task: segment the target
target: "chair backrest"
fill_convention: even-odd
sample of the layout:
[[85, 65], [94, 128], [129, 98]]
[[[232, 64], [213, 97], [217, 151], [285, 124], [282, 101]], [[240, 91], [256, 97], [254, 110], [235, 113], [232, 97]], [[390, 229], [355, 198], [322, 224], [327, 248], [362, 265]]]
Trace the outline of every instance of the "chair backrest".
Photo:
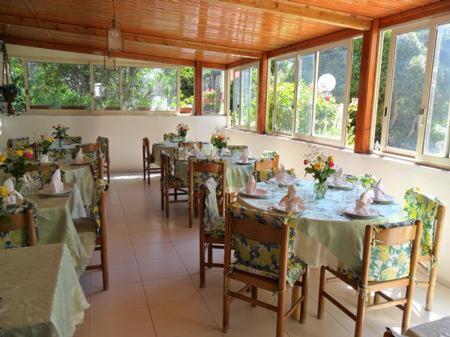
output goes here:
[[269, 180], [275, 176], [278, 170], [279, 160], [279, 155], [275, 153], [275, 157], [270, 159], [268, 158], [261, 158], [255, 161], [254, 168], [254, 172], [255, 178], [258, 182], [265, 181]]
[[30, 145], [30, 137], [21, 137], [19, 138], [11, 138], [7, 140], [7, 148], [13, 149], [11, 148], [21, 148], [26, 147]]
[[40, 163], [28, 163], [25, 168], [26, 172], [33, 173], [33, 172], [37, 172], [38, 173], [43, 184], [49, 183], [55, 171], [58, 166], [52, 163], [48, 163], [44, 164]]
[[142, 141], [142, 145], [143, 157], [144, 160], [148, 160], [150, 157], [150, 143], [148, 137], [144, 137]]
[[438, 199], [421, 192], [419, 188], [411, 188], [405, 192], [404, 201], [404, 206], [403, 208], [408, 218], [419, 220], [423, 223], [423, 232], [421, 240], [421, 246], [420, 251], [421, 255], [428, 256], [434, 254], [436, 246], [440, 244], [441, 237], [443, 230], [445, 211], [445, 206], [442, 205]]
[[83, 153], [89, 156], [90, 155], [95, 156], [95, 157], [99, 156], [100, 149], [100, 145], [97, 143], [88, 143], [86, 144], [78, 145], [74, 148], [76, 148], [76, 153], [78, 152], [80, 148], [82, 149]]
[[203, 143], [201, 142], [185, 142], [181, 141], [177, 143], [179, 148], [183, 148], [194, 149], [196, 147], [201, 150], [203, 146]]
[[166, 152], [165, 151], [161, 151], [160, 158], [161, 156], [161, 181], [165, 181], [170, 178], [169, 177], [173, 176], [174, 172], [171, 156]]
[[103, 153], [107, 164], [110, 160], [109, 145], [109, 138], [101, 136], [98, 136], [97, 139], [97, 144], [99, 145], [100, 149]]
[[234, 203], [227, 208], [226, 219], [225, 246], [225, 271], [229, 268], [231, 260], [231, 250], [234, 250], [234, 256], [237, 262], [246, 266], [266, 272], [270, 272], [279, 274], [279, 290], [284, 289], [286, 284], [287, 264], [290, 242], [290, 228], [287, 218], [281, 215], [273, 215], [266, 213], [262, 213], [242, 208]]
[[64, 144], [68, 145], [75, 144], [82, 144], [82, 137], [78, 136], [69, 136], [64, 139]]
[[370, 281], [389, 281], [409, 277], [415, 277], [416, 270], [418, 259], [418, 252], [422, 230], [422, 225], [420, 221], [409, 220], [405, 222], [384, 224], [380, 225], [367, 225], [365, 229], [362, 269], [360, 277], [362, 285]]
[[36, 245], [37, 243], [37, 238], [35, 218], [35, 206], [31, 203], [23, 205], [10, 205], [6, 207], [6, 215], [0, 217], [0, 249], [9, 248], [13, 248]]
[[236, 153], [241, 153], [245, 150], [248, 150], [248, 146], [246, 145], [227, 145], [228, 150], [229, 149], [232, 156]]
[[94, 201], [93, 199], [91, 213], [95, 220], [97, 225], [97, 234], [105, 235], [106, 231], [106, 195], [105, 188], [107, 184], [103, 179], [96, 179], [95, 182]]
[[[217, 199], [213, 201], [211, 199], [208, 203], [208, 198], [210, 194], [208, 189], [204, 183], [200, 188], [200, 204], [199, 221], [199, 225], [200, 235], [204, 235], [206, 234], [213, 237], [223, 237], [224, 233], [224, 217], [220, 217], [218, 213], [218, 208]], [[215, 205], [209, 205], [209, 202], [215, 202]], [[213, 207], [217, 207], [217, 210], [213, 211]]]

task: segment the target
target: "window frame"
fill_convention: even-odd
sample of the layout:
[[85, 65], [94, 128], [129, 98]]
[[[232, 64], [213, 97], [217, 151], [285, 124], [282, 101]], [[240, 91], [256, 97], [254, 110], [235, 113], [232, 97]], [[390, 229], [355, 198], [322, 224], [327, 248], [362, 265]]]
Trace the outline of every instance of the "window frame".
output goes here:
[[[93, 67], [98, 65], [103, 66], [105, 63], [100, 60], [96, 60], [81, 58], [46, 57], [38, 56], [35, 57], [17, 54], [11, 55], [11, 57], [19, 58], [22, 61], [23, 69], [26, 110], [24, 112], [25, 115], [140, 115], [163, 116], [186, 116], [189, 114], [180, 114], [180, 71], [183, 66], [149, 62], [129, 62], [125, 60], [116, 60], [116, 67], [135, 67], [156, 68], [177, 69], [176, 84], [177, 104], [174, 111], [168, 110], [128, 110], [124, 109], [124, 97], [123, 76], [121, 75], [119, 80], [120, 94], [119, 103], [120, 101], [120, 109], [95, 109], [95, 101], [93, 93], [94, 83], [94, 74]], [[49, 63], [70, 64], [79, 64], [88, 65], [89, 73], [90, 103], [86, 109], [39, 109], [31, 108], [30, 103], [29, 78], [28, 66], [29, 62]]]
[[[378, 99], [380, 83], [382, 44], [380, 44], [378, 55], [376, 90], [372, 113], [371, 152], [378, 154], [396, 156], [405, 158], [421, 164], [429, 165], [447, 169], [450, 168], [450, 126], [447, 134], [446, 157], [439, 157], [425, 154], [425, 141], [427, 125], [429, 114], [431, 89], [433, 77], [433, 70], [436, 57], [436, 46], [438, 27], [440, 25], [450, 24], [450, 15], [440, 15], [406, 24], [389, 27], [380, 31], [380, 41], [383, 41], [383, 34], [388, 31], [391, 31], [391, 39], [389, 49], [388, 69], [387, 70], [385, 99], [383, 105], [382, 128], [380, 146], [380, 151], [374, 150], [375, 142], [375, 132], [377, 117]], [[396, 36], [414, 31], [421, 29], [429, 29], [429, 36], [424, 74], [424, 80], [422, 92], [421, 107], [422, 114], [418, 122], [416, 150], [406, 150], [391, 147], [387, 145], [389, 128], [390, 110], [390, 106], [392, 98], [394, 62], [395, 64]]]
[[[259, 89], [260, 77], [259, 79], [260, 73], [260, 64], [257, 60], [256, 62], [249, 63], [239, 66], [232, 68], [233, 74], [233, 86], [234, 84], [234, 72], [238, 71], [240, 72], [239, 81], [240, 85], [239, 86], [239, 92], [240, 102], [242, 102], [242, 71], [247, 69], [256, 68], [257, 72], [256, 86], [258, 90]], [[257, 132], [258, 115], [259, 105], [259, 90], [256, 91], [256, 118], [255, 125], [254, 129], [249, 126], [242, 125], [242, 117], [241, 110], [242, 104], [239, 104], [239, 108], [238, 117], [239, 124], [231, 127], [233, 128], [246, 131]], [[234, 93], [234, 87], [233, 89], [233, 95]], [[231, 121], [230, 124], [231, 126]]]
[[[202, 91], [201, 89], [202, 97], [202, 115], [207, 116], [226, 116], [227, 114], [227, 110], [226, 106], [227, 102], [226, 96], [227, 98], [227, 93], [228, 77], [227, 75], [228, 73], [226, 69], [222, 69], [209, 67], [202, 67]], [[223, 108], [220, 112], [212, 113], [205, 113], [204, 107], [203, 104], [203, 71], [206, 70], [213, 70], [222, 72], [222, 80], [223, 88], [222, 86], [223, 102], [222, 104]], [[195, 95], [195, 83], [194, 85], [194, 97]], [[179, 75], [180, 71], [178, 71]]]
[[[317, 84], [319, 67], [320, 53], [332, 49], [343, 47], [347, 48], [344, 98], [344, 102], [348, 102], [350, 95], [351, 72], [353, 43], [351, 38], [307, 49], [273, 58], [270, 61], [275, 63], [274, 79], [273, 84], [274, 106], [272, 118], [272, 129], [271, 134], [277, 135], [288, 136], [294, 139], [314, 143], [334, 146], [341, 148], [345, 148], [347, 132], [346, 128], [348, 115], [348, 103], [344, 105], [342, 120], [340, 139], [335, 139], [314, 135], [314, 128], [317, 94]], [[308, 55], [314, 54], [315, 63], [314, 80], [313, 114], [311, 119], [312, 135], [306, 135], [296, 132], [297, 109], [298, 93], [298, 70], [301, 56]], [[275, 129], [277, 93], [277, 75], [278, 71], [277, 62], [295, 58], [294, 91], [294, 104], [292, 120], [292, 127], [291, 132], [284, 132]]]

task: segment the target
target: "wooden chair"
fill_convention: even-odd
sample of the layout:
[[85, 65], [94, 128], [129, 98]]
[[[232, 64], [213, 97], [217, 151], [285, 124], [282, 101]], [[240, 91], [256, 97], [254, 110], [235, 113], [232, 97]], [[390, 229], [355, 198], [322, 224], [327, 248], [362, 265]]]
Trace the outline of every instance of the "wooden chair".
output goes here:
[[86, 143], [88, 144], [78, 145], [75, 148], [75, 156], [81, 148], [82, 149], [84, 156], [88, 158], [92, 161], [90, 164], [91, 169], [94, 179], [104, 179], [104, 168], [103, 170], [105, 160], [103, 155], [101, 151], [100, 145], [97, 143]]
[[426, 304], [425, 308], [427, 311], [431, 310], [433, 301], [436, 282], [438, 269], [445, 214], [446, 207], [441, 204], [439, 200], [434, 197], [424, 194], [417, 188], [412, 188], [405, 192], [405, 202], [404, 209], [408, 217], [420, 220], [423, 224], [423, 232], [421, 240], [421, 244], [419, 258], [419, 265], [428, 275], [428, 280], [419, 280], [417, 285], [421, 287], [428, 287], [427, 291]]
[[416, 336], [439, 337], [449, 336], [450, 326], [450, 316], [447, 316], [440, 319], [428, 322], [412, 327], [405, 332], [404, 335], [400, 335], [393, 332], [390, 328], [386, 328], [386, 332], [384, 333], [383, 337], [399, 337]]
[[153, 173], [162, 173], [162, 168], [160, 167], [152, 167], [152, 163], [153, 165], [155, 163], [155, 159], [153, 155], [151, 154], [150, 149], [150, 143], [148, 137], [144, 137], [142, 142], [143, 164], [143, 169], [144, 183], [147, 179], [147, 181], [149, 185], [151, 181], [150, 174]]
[[178, 142], [178, 147], [181, 148], [186, 148], [190, 150], [196, 148], [200, 150], [203, 148], [203, 143], [201, 142], [185, 142], [182, 141]]
[[225, 178], [226, 162], [221, 160], [195, 159], [191, 159], [189, 162], [189, 180], [188, 184], [189, 198], [188, 196], [189, 204], [189, 227], [192, 228], [194, 213], [198, 214], [198, 209], [200, 193], [200, 188], [206, 181], [209, 177], [213, 177], [216, 181], [218, 185], [217, 195], [219, 207], [219, 211], [223, 216], [225, 209]]
[[[412, 220], [405, 223], [378, 225], [367, 225], [365, 229], [361, 272], [357, 273], [345, 271], [339, 271], [323, 266], [321, 268], [318, 307], [318, 318], [322, 320], [324, 311], [324, 299], [326, 298], [356, 322], [354, 337], [363, 337], [364, 320], [366, 311], [381, 309], [388, 307], [395, 306], [403, 310], [402, 332], [408, 328], [410, 321], [411, 309], [415, 288], [415, 281], [422, 226], [421, 222]], [[356, 315], [339, 302], [325, 290], [326, 280], [326, 270], [350, 286], [358, 292], [357, 310]], [[406, 287], [406, 294], [404, 298], [394, 300], [383, 292], [384, 289]], [[368, 304], [369, 293], [375, 293], [373, 304]], [[380, 302], [380, 298], [386, 301]]]
[[53, 175], [55, 171], [59, 166], [60, 165], [56, 165], [53, 163], [48, 163], [44, 164], [40, 163], [28, 163], [25, 168], [26, 172], [31, 173], [36, 172], [39, 174], [42, 184], [45, 184], [50, 183], [51, 178]]
[[[211, 192], [205, 184], [200, 189], [200, 205], [199, 228], [199, 233], [200, 237], [199, 244], [200, 274], [200, 288], [205, 288], [205, 268], [209, 268], [218, 267], [223, 268], [223, 263], [214, 263], [213, 258], [213, 250], [218, 249], [223, 250], [225, 242], [224, 240], [225, 230], [224, 226], [225, 222], [224, 217], [214, 213], [211, 209], [212, 207], [217, 206], [217, 198], [215, 198], [216, 205], [208, 205], [208, 197]], [[205, 251], [207, 251], [207, 262], [205, 259]], [[214, 182], [213, 186], [216, 185]]]
[[189, 199], [178, 199], [179, 196], [187, 196], [188, 192], [186, 184], [182, 180], [178, 178], [174, 175], [174, 171], [172, 163], [172, 158], [169, 154], [162, 150], [161, 155], [161, 176], [160, 180], [161, 198], [161, 209], [165, 211], [166, 217], [169, 217], [169, 204], [172, 203], [183, 202], [187, 202]]
[[[264, 214], [244, 209], [238, 205], [234, 204], [227, 208], [226, 221], [224, 268], [223, 333], [227, 333], [229, 326], [229, 320], [230, 302], [236, 298], [250, 303], [254, 306], [261, 306], [277, 313], [276, 337], [284, 336], [285, 318], [291, 315], [297, 316], [300, 309], [300, 322], [305, 322], [307, 311], [308, 267], [303, 261], [292, 255], [289, 251], [293, 249], [295, 237], [295, 228], [291, 227], [284, 216]], [[265, 289], [278, 295], [277, 306], [258, 300], [257, 288]], [[286, 312], [285, 307], [288, 287], [293, 287], [296, 292], [300, 286], [302, 295]], [[246, 285], [238, 291], [230, 290], [230, 280], [240, 281]], [[251, 290], [251, 297], [244, 294], [249, 286]], [[234, 249], [235, 262], [231, 263], [231, 253]]]
[[278, 171], [279, 161], [279, 155], [275, 154], [273, 158], [269, 159], [270, 158], [261, 158], [255, 161], [254, 166], [254, 172], [255, 178], [257, 182], [266, 181], [271, 179], [275, 176]]
[[[4, 248], [16, 248], [24, 246], [32, 246], [37, 244], [37, 238], [35, 218], [35, 212], [34, 205], [30, 203], [23, 206], [14, 205], [6, 207], [6, 215], [0, 218], [0, 250]], [[14, 213], [9, 211], [8, 208], [14, 208]]]
[[241, 153], [245, 150], [248, 150], [248, 146], [246, 145], [227, 145], [227, 148], [230, 152], [232, 157], [235, 153], [243, 154]]
[[17, 147], [21, 148], [30, 145], [30, 137], [21, 137], [19, 138], [11, 138], [7, 140], [7, 148], [11, 149]]
[[102, 170], [106, 171], [106, 175], [108, 184], [109, 187], [110, 181], [110, 157], [109, 142], [109, 138], [100, 136], [98, 137], [97, 138], [97, 142], [104, 157], [104, 161]]
[[97, 179], [96, 182], [97, 187], [95, 199], [95, 203], [92, 208], [92, 217], [74, 219], [75, 226], [80, 237], [85, 237], [81, 242], [95, 238], [95, 251], [100, 251], [101, 262], [97, 265], [91, 265], [86, 268], [86, 270], [101, 270], [103, 279], [103, 290], [108, 290], [109, 288], [108, 248], [106, 213], [106, 194], [103, 180]]

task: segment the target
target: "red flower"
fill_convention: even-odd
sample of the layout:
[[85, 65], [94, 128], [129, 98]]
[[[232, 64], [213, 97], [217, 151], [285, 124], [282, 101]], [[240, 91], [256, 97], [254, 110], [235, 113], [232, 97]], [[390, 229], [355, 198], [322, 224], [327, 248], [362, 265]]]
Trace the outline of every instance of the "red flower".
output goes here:
[[335, 166], [334, 162], [332, 161], [331, 160], [328, 164], [329, 167], [332, 168]]
[[326, 101], [330, 101], [330, 99], [331, 99], [329, 95], [327, 95], [324, 97]]
[[306, 159], [304, 161], [304, 165], [310, 164], [309, 163], [310, 161]]

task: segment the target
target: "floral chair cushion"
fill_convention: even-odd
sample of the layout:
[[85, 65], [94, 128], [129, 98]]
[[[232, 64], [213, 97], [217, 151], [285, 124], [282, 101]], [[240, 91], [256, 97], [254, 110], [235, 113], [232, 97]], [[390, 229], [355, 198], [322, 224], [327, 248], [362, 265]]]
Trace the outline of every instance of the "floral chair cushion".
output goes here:
[[[27, 246], [28, 238], [28, 231], [20, 229], [14, 230], [7, 232], [2, 232], [0, 226], [0, 250], [5, 249], [24, 247]], [[3, 205], [0, 205], [0, 220], [8, 221], [8, 215], [13, 214], [18, 214], [24, 211], [29, 208], [32, 208], [34, 212], [34, 218], [36, 226], [36, 231], [38, 235], [37, 222], [37, 217], [36, 206], [34, 203], [26, 200], [21, 204], [8, 205], [3, 208]], [[3, 203], [3, 199], [2, 201], [0, 197], [0, 202]]]
[[274, 159], [276, 157], [277, 153], [276, 151], [263, 151], [262, 155], [261, 157], [265, 159]]
[[103, 179], [96, 179], [95, 182], [95, 187], [91, 211], [91, 216], [95, 221], [97, 228], [97, 234], [99, 234], [99, 230], [101, 225], [100, 212], [100, 204], [102, 192], [106, 190], [106, 188], [107, 182]]
[[242, 154], [243, 151], [249, 148], [248, 147], [247, 145], [227, 145], [227, 149], [231, 152], [230, 153], [232, 157], [235, 153]]
[[275, 174], [273, 170], [269, 170], [255, 171], [254, 174], [255, 178], [257, 182], [264, 182], [274, 178], [275, 176]]
[[[224, 192], [223, 190], [222, 192], [221, 176], [219, 173], [199, 172], [194, 172], [193, 175], [193, 187], [192, 187], [194, 191], [199, 191], [200, 187], [211, 177], [215, 180], [216, 184], [216, 193], [218, 197], [222, 196]], [[198, 163], [213, 163], [222, 164], [223, 162], [222, 160], [200, 159], [192, 158], [194, 159], [189, 159]]]
[[[260, 242], [246, 238], [240, 235], [233, 235], [232, 240], [232, 249], [234, 249], [234, 255], [237, 263], [251, 268], [260, 270], [264, 272], [268, 272], [278, 274], [280, 262], [280, 245], [272, 243]], [[263, 225], [270, 225], [280, 229], [285, 223], [289, 223], [289, 250], [291, 257], [293, 256], [295, 237], [296, 232], [295, 227], [295, 222], [291, 221], [288, 217], [253, 211], [240, 207], [236, 204], [229, 206], [229, 214], [234, 218], [257, 222]]]
[[[299, 258], [295, 257], [291, 257], [288, 259], [287, 274], [287, 280], [288, 284], [292, 287], [294, 286], [296, 281], [305, 273], [307, 265], [304, 261]], [[258, 268], [254, 268], [248, 265], [239, 263], [231, 263], [231, 270], [238, 270], [270, 278], [274, 279], [278, 279], [279, 274], [271, 271], [262, 270]]]
[[205, 205], [203, 217], [203, 222], [204, 230], [205, 234], [215, 238], [225, 237], [225, 219], [219, 215], [217, 200], [216, 189], [217, 182], [211, 177], [205, 182], [206, 192]]
[[431, 256], [433, 249], [434, 238], [438, 208], [440, 204], [439, 200], [431, 196], [429, 196], [421, 192], [419, 188], [415, 187], [406, 191], [404, 198], [404, 206], [403, 208], [408, 218], [412, 219], [419, 220], [423, 223], [423, 235], [422, 233], [420, 252], [422, 256]]

